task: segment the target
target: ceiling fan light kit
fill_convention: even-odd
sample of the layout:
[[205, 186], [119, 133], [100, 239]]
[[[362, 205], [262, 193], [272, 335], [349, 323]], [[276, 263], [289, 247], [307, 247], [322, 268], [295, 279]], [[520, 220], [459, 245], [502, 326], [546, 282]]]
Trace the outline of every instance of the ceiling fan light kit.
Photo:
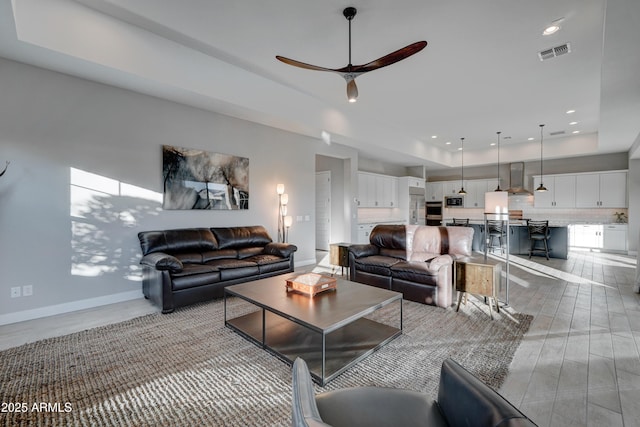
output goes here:
[[400, 61], [422, 50], [427, 45], [427, 41], [418, 41], [368, 63], [363, 65], [353, 65], [351, 59], [351, 22], [357, 13], [357, 9], [353, 7], [348, 7], [343, 10], [343, 15], [347, 19], [349, 27], [349, 52], [348, 65], [342, 68], [334, 69], [323, 67], [305, 63], [278, 55], [275, 58], [284, 63], [301, 68], [318, 71], [327, 71], [336, 73], [342, 76], [345, 80], [347, 84], [347, 98], [350, 103], [356, 102], [358, 95], [358, 89], [355, 80], [358, 76], [367, 72], [375, 70]]

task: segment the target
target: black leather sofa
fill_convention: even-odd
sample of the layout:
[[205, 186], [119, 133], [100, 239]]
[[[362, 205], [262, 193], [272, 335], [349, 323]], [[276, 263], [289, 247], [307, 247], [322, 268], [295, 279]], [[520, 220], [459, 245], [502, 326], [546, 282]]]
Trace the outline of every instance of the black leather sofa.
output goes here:
[[171, 313], [175, 308], [210, 299], [223, 297], [225, 286], [277, 275], [294, 271], [294, 252], [298, 249], [295, 245], [284, 243], [274, 243], [265, 228], [261, 226], [243, 226], [241, 227], [195, 228], [139, 232], [138, 236], [142, 251], [143, 282], [142, 287], [144, 296], [162, 309], [162, 313]]

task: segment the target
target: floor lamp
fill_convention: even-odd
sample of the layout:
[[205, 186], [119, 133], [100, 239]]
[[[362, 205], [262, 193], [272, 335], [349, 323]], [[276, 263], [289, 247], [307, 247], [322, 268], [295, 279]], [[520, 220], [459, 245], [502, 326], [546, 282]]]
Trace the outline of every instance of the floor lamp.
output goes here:
[[509, 222], [508, 199], [508, 192], [504, 191], [485, 192], [484, 232], [485, 245], [484, 250], [484, 259], [487, 260], [489, 241], [490, 237], [488, 233], [488, 220], [497, 220], [505, 222], [506, 238], [506, 254], [505, 259], [506, 263], [506, 267], [505, 306], [509, 306], [509, 279], [510, 275], [509, 248], [509, 244], [510, 229]]

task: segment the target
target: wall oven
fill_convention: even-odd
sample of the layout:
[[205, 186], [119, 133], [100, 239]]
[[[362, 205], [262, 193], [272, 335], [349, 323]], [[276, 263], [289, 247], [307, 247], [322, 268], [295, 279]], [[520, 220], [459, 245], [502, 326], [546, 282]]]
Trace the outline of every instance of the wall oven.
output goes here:
[[443, 205], [442, 201], [435, 202], [429, 201], [431, 202], [426, 202], [426, 225], [433, 225], [437, 226], [442, 225], [443, 211]]

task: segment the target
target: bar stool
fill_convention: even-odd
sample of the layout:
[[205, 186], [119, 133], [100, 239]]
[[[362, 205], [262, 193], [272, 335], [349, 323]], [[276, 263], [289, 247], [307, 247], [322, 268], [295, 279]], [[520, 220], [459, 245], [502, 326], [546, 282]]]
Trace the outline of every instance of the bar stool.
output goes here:
[[[547, 260], [549, 260], [549, 254], [550, 250], [548, 245], [548, 241], [550, 236], [548, 221], [539, 221], [527, 220], [528, 233], [531, 245], [529, 253], [529, 259], [536, 252], [543, 252]], [[538, 242], [543, 242], [541, 247]]]
[[469, 226], [469, 220], [468, 218], [464, 219], [459, 219], [453, 218], [453, 226]]
[[503, 254], [504, 249], [503, 244], [505, 236], [504, 222], [500, 220], [487, 220], [487, 249], [489, 249], [493, 252], [497, 247]]

